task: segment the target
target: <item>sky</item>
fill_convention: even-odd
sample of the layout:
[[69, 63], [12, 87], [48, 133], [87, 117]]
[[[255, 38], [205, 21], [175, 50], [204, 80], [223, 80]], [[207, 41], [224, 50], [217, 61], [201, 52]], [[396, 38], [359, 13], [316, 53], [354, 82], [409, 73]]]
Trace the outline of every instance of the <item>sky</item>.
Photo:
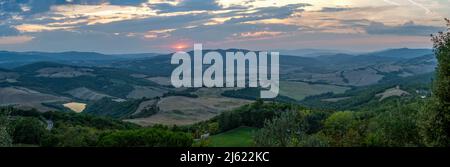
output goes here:
[[321, 49], [361, 51], [370, 51], [401, 47], [418, 48], [431, 48], [430, 34], [445, 30], [444, 18], [450, 17], [450, 0], [166, 0], [6, 0], [0, 0], [0, 50], [17, 51], [45, 51], [49, 52], [72, 51], [89, 51], [105, 53], [123, 53], [168, 52], [179, 50], [189, 50], [196, 43], [202, 43], [205, 48], [238, 48], [254, 50], [290, 50], [310, 48]]

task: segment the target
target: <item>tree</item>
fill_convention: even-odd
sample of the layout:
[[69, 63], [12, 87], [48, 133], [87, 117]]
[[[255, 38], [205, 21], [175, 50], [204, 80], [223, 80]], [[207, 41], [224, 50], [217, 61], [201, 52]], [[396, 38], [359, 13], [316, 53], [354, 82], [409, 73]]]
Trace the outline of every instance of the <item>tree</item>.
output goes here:
[[22, 117], [15, 120], [12, 124], [12, 134], [14, 142], [14, 143], [29, 144], [34, 144], [39, 145], [42, 139], [42, 138], [47, 132], [43, 123], [39, 119], [31, 117]]
[[301, 112], [297, 111], [288, 111], [286, 112], [282, 112], [280, 116], [276, 117], [271, 120], [265, 122], [265, 126], [254, 135], [254, 141], [257, 146], [272, 147], [281, 147], [294, 146], [297, 141], [301, 140], [305, 134], [307, 130], [307, 123], [304, 116]]
[[230, 112], [225, 112], [220, 115], [219, 118], [219, 128], [221, 132], [222, 132], [236, 128], [242, 125], [242, 119], [241, 115], [237, 112], [233, 111], [228, 111]]
[[446, 19], [447, 25], [447, 32], [440, 32], [437, 34], [432, 36], [432, 40], [434, 44], [434, 50], [438, 63], [435, 80], [433, 82], [433, 93], [432, 98], [427, 106], [423, 111], [422, 116], [423, 119], [420, 125], [421, 127], [421, 133], [424, 138], [424, 142], [429, 146], [450, 146], [450, 77], [450, 20]]
[[57, 128], [53, 130], [51, 134], [45, 136], [43, 142], [42, 141], [42, 146], [47, 147], [91, 147], [96, 146], [99, 139], [99, 134], [98, 130], [95, 129], [90, 127], [85, 127], [77, 125], [78, 126], [70, 126], [62, 124], [58, 125], [57, 124]]
[[12, 141], [11, 137], [7, 131], [6, 127], [4, 126], [0, 126], [0, 147], [10, 147], [12, 145]]
[[418, 108], [423, 103], [416, 103], [406, 104], [398, 102], [400, 103], [389, 107], [386, 111], [382, 112], [373, 118], [369, 120], [370, 122], [368, 126], [368, 133], [366, 138], [366, 142], [367, 146], [377, 146], [398, 147], [419, 146], [423, 146], [421, 139], [419, 135], [419, 130], [417, 126], [417, 122]]
[[102, 137], [99, 141], [99, 146], [108, 147], [189, 147], [193, 144], [193, 140], [192, 135], [186, 133], [180, 132], [175, 132], [158, 128], [142, 128], [144, 129], [132, 130], [125, 130], [113, 132]]
[[363, 124], [359, 121], [354, 113], [350, 111], [343, 112], [338, 112], [334, 113], [324, 121], [324, 128], [323, 133], [331, 139], [331, 144], [334, 146], [344, 147], [351, 146], [357, 146], [360, 144], [362, 136], [364, 132], [361, 132], [364, 128]]
[[217, 122], [213, 122], [213, 123], [208, 124], [208, 132], [211, 134], [217, 134], [219, 131], [219, 124]]
[[301, 140], [294, 143], [295, 146], [304, 147], [330, 147], [328, 139], [322, 133], [318, 133], [316, 134], [309, 135], [305, 137]]
[[7, 129], [8, 125], [8, 118], [4, 115], [7, 115], [7, 113], [3, 111], [0, 114], [0, 147], [8, 147], [12, 145], [12, 139]]

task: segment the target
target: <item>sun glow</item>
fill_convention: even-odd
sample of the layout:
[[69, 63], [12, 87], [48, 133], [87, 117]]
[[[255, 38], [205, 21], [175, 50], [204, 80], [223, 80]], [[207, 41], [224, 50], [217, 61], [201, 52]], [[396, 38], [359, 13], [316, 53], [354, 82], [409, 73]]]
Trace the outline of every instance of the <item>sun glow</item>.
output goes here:
[[187, 49], [188, 46], [186, 44], [182, 44], [178, 43], [180, 44], [175, 44], [172, 46], [172, 50], [173, 49], [177, 51], [181, 51]]

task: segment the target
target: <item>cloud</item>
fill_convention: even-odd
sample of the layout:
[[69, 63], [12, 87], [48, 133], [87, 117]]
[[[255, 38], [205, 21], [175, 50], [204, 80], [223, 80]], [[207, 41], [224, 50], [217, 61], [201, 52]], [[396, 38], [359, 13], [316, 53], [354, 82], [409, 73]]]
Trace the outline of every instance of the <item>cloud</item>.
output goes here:
[[164, 29], [162, 30], [156, 30], [148, 31], [148, 32], [144, 34], [144, 38], [147, 39], [151, 39], [166, 38], [170, 37], [170, 32], [175, 31], [175, 29]]
[[221, 24], [205, 26], [200, 26], [195, 28], [189, 29], [179, 29], [172, 32], [172, 37], [176, 38], [175, 37], [183, 39], [191, 39], [195, 41], [204, 42], [218, 42], [226, 40], [237, 39], [237, 38], [242, 39], [244, 36], [249, 38], [258, 36], [270, 36], [268, 35], [276, 36], [281, 34], [276, 32], [283, 32], [283, 34], [298, 31], [299, 27], [292, 25], [268, 24], [244, 24]]
[[48, 11], [52, 5], [60, 4], [64, 4], [67, 3], [66, 0], [19, 0], [17, 1], [13, 0], [9, 0], [4, 2], [0, 3], [0, 11], [7, 12], [11, 12], [18, 13], [24, 15], [28, 15]]
[[325, 7], [321, 9], [320, 12], [330, 13], [334, 12], [338, 12], [351, 10], [351, 8], [334, 7], [333, 7]]
[[13, 36], [19, 34], [19, 31], [13, 27], [5, 25], [0, 25], [0, 37], [9, 36]]
[[[148, 7], [136, 6], [122, 6], [106, 4], [101, 5], [66, 5], [54, 7], [52, 9], [53, 18], [50, 14], [50, 19], [60, 22], [67, 21], [68, 19], [72, 19], [71, 22], [77, 22], [82, 25], [104, 24], [126, 20], [134, 20], [143, 18], [147, 18], [151, 16], [155, 16], [157, 14]], [[83, 21], [81, 23], [78, 21]]]
[[30, 24], [22, 24], [14, 27], [21, 32], [38, 32], [47, 31], [58, 30], [71, 29], [74, 27], [54, 27], [42, 25]]
[[80, 29], [91, 31], [99, 31], [109, 33], [116, 33], [114, 32], [123, 33], [139, 33], [146, 32], [154, 30], [169, 29], [177, 29], [188, 26], [193, 23], [205, 21], [214, 17], [206, 13], [201, 13], [199, 14], [188, 14], [172, 16], [155, 16], [147, 18], [127, 20], [120, 21], [114, 22], [107, 24], [101, 24], [89, 25], [81, 26]]
[[204, 11], [218, 10], [222, 9], [222, 6], [214, 0], [184, 0], [177, 4], [165, 3], [160, 3], [151, 5], [152, 8], [157, 10], [161, 13], [179, 12], [190, 11], [199, 11], [206, 10]]
[[0, 12], [12, 12], [19, 13], [23, 15], [29, 15], [39, 13], [46, 12], [50, 10], [52, 6], [57, 5], [67, 5], [71, 4], [80, 5], [96, 5], [108, 3], [112, 5], [140, 5], [148, 0], [7, 0], [0, 3]]
[[376, 22], [371, 22], [365, 29], [368, 34], [387, 35], [406, 35], [421, 36], [425, 36], [441, 31], [445, 29], [444, 27], [429, 26], [425, 25], [420, 25], [416, 24], [412, 21], [405, 23], [401, 25], [393, 26], [386, 25], [382, 23]]
[[140, 5], [146, 2], [148, 2], [148, 0], [109, 0], [110, 4], [113, 5], [127, 5], [131, 6]]
[[254, 32], [245, 32], [238, 34], [234, 35], [237, 36], [245, 38], [253, 38], [270, 37], [277, 36], [283, 34], [284, 34], [284, 32], [274, 31], [258, 31]]
[[[404, 38], [413, 37], [421, 40], [431, 33], [441, 30], [442, 19], [434, 15], [416, 15], [423, 11], [406, 0], [392, 0], [402, 5], [390, 5], [383, 1], [377, 2], [366, 0], [338, 0], [328, 1], [306, 0], [302, 1], [286, 0], [0, 0], [0, 37], [10, 37], [2, 39], [4, 44], [6, 39], [13, 41], [32, 41], [16, 46], [17, 50], [77, 50], [113, 52], [118, 51], [123, 52], [127, 51], [134, 52], [154, 49], [161, 45], [168, 45], [184, 41], [189, 41], [201, 42], [205, 44], [227, 42], [228, 47], [239, 46], [264, 47], [299, 47], [302, 42], [309, 46], [315, 45], [322, 46], [319, 42], [309, 45], [309, 41], [324, 38], [316, 41], [332, 41], [339, 44], [355, 36], [381, 36], [385, 39], [392, 36]], [[416, 0], [434, 11], [441, 11], [441, 15], [448, 16], [448, 5], [440, 4], [431, 0]], [[386, 42], [374, 41], [384, 45]], [[309, 40], [304, 38], [310, 36]]]
[[254, 8], [255, 12], [249, 13], [237, 13], [235, 14], [241, 17], [233, 18], [225, 22], [226, 23], [230, 24], [231, 23], [237, 23], [253, 21], [268, 19], [283, 19], [288, 17], [295, 13], [303, 11], [302, 7], [310, 6], [309, 4], [305, 4], [302, 3], [298, 4], [293, 4], [280, 7], [264, 7], [255, 9]]
[[[142, 39], [159, 41], [163, 43], [161, 40], [174, 41], [182, 39], [189, 39], [200, 42], [219, 41], [231, 38], [239, 38], [235, 34], [242, 34], [247, 37], [259, 35], [274, 36], [281, 33], [274, 34], [269, 32], [287, 32], [298, 31], [300, 26], [296, 25], [272, 24], [260, 24], [256, 23], [248, 24], [244, 22], [263, 19], [284, 18], [288, 17], [297, 12], [302, 11], [302, 7], [307, 6], [307, 4], [299, 4], [297, 5], [290, 5], [278, 7], [266, 7], [251, 9], [252, 13], [248, 10], [234, 8], [233, 10], [215, 13], [210, 12], [192, 13], [188, 13], [173, 15], [160, 15], [139, 19], [126, 20], [104, 24], [89, 25], [78, 27], [84, 31], [101, 32], [112, 34], [118, 33], [131, 38], [142, 38]], [[223, 18], [231, 17], [217, 24], [209, 24], [211, 20]], [[242, 17], [238, 20], [233, 20], [230, 18], [238, 18]], [[263, 32], [261, 33], [251, 33], [253, 32]], [[160, 31], [162, 30], [171, 30], [169, 31]]]

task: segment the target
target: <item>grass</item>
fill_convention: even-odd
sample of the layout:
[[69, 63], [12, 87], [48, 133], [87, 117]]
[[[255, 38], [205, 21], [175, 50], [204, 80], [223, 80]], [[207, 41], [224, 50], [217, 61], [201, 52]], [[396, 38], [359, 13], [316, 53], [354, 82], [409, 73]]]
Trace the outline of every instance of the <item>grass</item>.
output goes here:
[[317, 95], [329, 92], [332, 92], [337, 94], [339, 93], [343, 93], [350, 88], [346, 87], [332, 85], [320, 84], [311, 84], [303, 82], [299, 82], [281, 81], [280, 86], [280, 93], [281, 95], [289, 97], [296, 100], [303, 100], [305, 97], [313, 95]]
[[245, 127], [240, 127], [220, 134], [214, 135], [209, 138], [210, 142], [209, 146], [214, 147], [249, 147], [253, 146], [253, 133], [256, 129], [257, 128]]

